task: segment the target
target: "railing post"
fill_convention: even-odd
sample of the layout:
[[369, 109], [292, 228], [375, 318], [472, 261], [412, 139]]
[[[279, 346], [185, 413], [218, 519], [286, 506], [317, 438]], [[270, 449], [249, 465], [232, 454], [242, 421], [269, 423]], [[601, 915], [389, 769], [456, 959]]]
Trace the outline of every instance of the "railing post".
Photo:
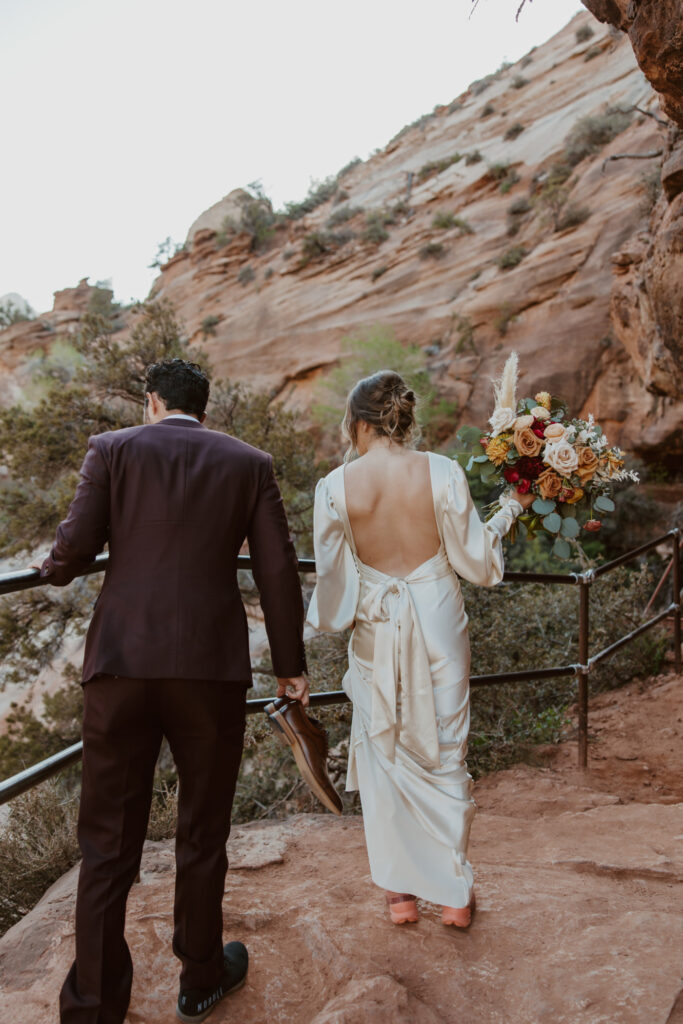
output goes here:
[[681, 647], [681, 592], [680, 569], [680, 530], [676, 529], [672, 532], [673, 565], [672, 578], [672, 603], [676, 606], [674, 610], [674, 662], [676, 671], [679, 675], [682, 670]]
[[588, 662], [589, 640], [589, 590], [593, 575], [587, 572], [580, 575], [579, 590], [579, 663], [580, 667], [578, 673], [578, 764], [580, 768], [587, 768], [588, 760], [588, 683], [589, 671]]

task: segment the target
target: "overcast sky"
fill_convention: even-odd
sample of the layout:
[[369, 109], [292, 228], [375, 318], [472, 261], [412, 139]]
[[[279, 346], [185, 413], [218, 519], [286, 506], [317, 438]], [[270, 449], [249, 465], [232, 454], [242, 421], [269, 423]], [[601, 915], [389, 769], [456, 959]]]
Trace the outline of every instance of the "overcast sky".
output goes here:
[[230, 190], [259, 178], [276, 205], [303, 197], [311, 181], [334, 173], [355, 156], [366, 157], [408, 123], [459, 94], [469, 83], [548, 39], [582, 8], [578, 0], [533, 0], [515, 23], [518, 0], [483, 0], [470, 18], [471, 0], [349, 0], [335, 4], [317, 0], [264, 0], [260, 3], [216, 0], [0, 0], [0, 93], [3, 97], [0, 206], [0, 293], [19, 292], [40, 312], [52, 308], [52, 291], [76, 284], [80, 278], [111, 279], [118, 299], [145, 298], [155, 273], [147, 268], [166, 235], [182, 242], [193, 219]]

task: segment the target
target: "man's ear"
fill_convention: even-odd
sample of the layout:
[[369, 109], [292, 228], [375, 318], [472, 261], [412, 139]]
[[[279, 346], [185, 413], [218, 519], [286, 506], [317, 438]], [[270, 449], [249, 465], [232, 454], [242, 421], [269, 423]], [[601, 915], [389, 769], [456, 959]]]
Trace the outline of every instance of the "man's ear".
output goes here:
[[199, 422], [203, 424], [206, 418], [206, 412], [203, 412], [199, 418]]

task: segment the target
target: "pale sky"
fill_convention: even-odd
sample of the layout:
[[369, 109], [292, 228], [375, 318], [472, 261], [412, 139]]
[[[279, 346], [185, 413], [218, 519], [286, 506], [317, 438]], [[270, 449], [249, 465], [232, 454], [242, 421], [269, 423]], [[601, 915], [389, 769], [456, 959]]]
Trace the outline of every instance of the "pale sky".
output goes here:
[[0, 154], [0, 295], [18, 291], [40, 313], [52, 307], [52, 293], [89, 275], [91, 281], [111, 279], [118, 299], [144, 298], [156, 273], [147, 268], [163, 238], [183, 241], [192, 220], [229, 191], [259, 178], [276, 205], [304, 197], [311, 180], [332, 175], [356, 155], [365, 158], [405, 125], [458, 95], [468, 84], [547, 40], [583, 8], [577, 0], [533, 0], [515, 23], [518, 0], [483, 0], [470, 18], [471, 0], [347, 0], [336, 5], [319, 0], [267, 0], [238, 3], [226, 0], [0, 0], [0, 86], [3, 142]]

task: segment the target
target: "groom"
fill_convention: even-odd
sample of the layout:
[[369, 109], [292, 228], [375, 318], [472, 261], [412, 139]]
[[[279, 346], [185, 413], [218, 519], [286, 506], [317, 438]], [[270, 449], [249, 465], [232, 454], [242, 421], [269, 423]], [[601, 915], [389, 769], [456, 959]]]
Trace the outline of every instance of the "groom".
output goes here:
[[150, 808], [155, 765], [163, 736], [167, 736], [179, 775], [173, 950], [182, 963], [177, 1015], [184, 1022], [202, 1021], [221, 998], [244, 983], [248, 961], [246, 948], [240, 942], [222, 943], [222, 910], [230, 816], [243, 742], [246, 692], [251, 683], [247, 622], [237, 583], [237, 556], [246, 538], [261, 599], [278, 689], [307, 703], [302, 600], [297, 562], [270, 456], [232, 437], [203, 427], [210, 383], [198, 365], [175, 358], [148, 367], [145, 388], [145, 424], [91, 437], [73, 503], [39, 572], [48, 582], [61, 586], [71, 582], [108, 543], [109, 563], [87, 636], [84, 661], [83, 775], [78, 832], [82, 856], [76, 910], [76, 956], [59, 998], [62, 1024], [122, 1024], [129, 1005], [133, 971], [124, 931], [127, 894], [138, 872]]

